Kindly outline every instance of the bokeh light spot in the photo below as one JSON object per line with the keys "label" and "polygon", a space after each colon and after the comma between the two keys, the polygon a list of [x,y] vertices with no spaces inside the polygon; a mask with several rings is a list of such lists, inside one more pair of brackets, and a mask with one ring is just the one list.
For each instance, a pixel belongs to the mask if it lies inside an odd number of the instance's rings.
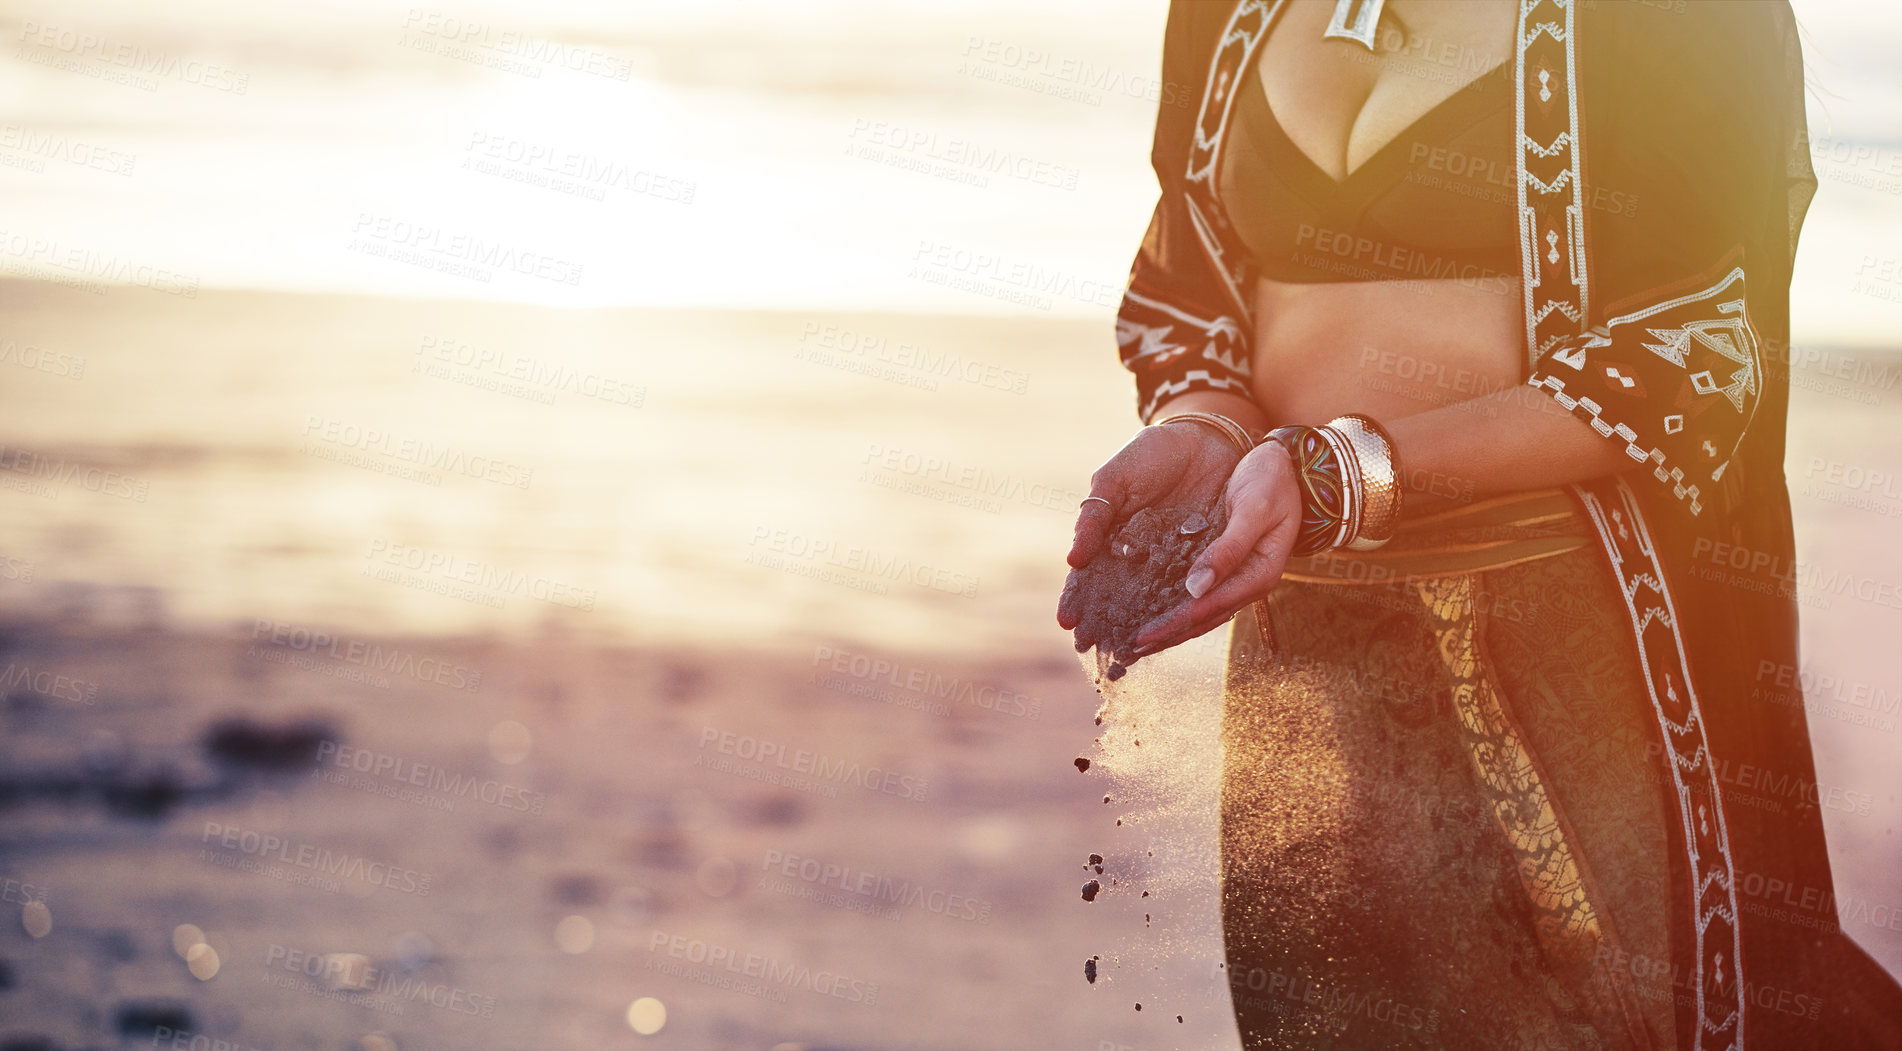
{"label": "bokeh light spot", "polygon": [[194,924],[187,923],[176,926],[172,935],[172,945],[176,954],[183,960],[194,946],[205,943],[206,939],[204,931]]}
{"label": "bokeh light spot", "polygon": [[587,919],[579,915],[569,915],[560,920],[555,927],[554,936],[557,945],[565,954],[576,955],[585,953],[592,948],[595,936],[593,924]]}
{"label": "bokeh light spot", "polygon": [[626,1016],[629,1026],[636,1032],[642,1035],[653,1035],[659,1033],[666,1023],[666,1008],[662,1002],[652,997],[641,997],[629,1005]]}
{"label": "bokeh light spot", "polygon": [[221,964],[218,954],[210,945],[200,942],[189,949],[184,956],[191,974],[202,981],[209,981],[218,974]]}
{"label": "bokeh light spot", "polygon": [[533,740],[531,731],[523,724],[509,719],[496,724],[489,732],[488,742],[491,753],[498,762],[509,765],[515,765],[525,760],[531,752]]}
{"label": "bokeh light spot", "polygon": [[37,940],[46,937],[52,929],[52,917],[50,909],[43,901],[29,901],[22,907],[21,924],[29,936]]}

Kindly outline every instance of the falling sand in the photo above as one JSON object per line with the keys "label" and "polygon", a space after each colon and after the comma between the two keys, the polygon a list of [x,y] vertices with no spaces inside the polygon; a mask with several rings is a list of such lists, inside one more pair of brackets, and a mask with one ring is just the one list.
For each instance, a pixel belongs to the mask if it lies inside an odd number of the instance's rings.
{"label": "falling sand", "polygon": [[[1085,980],[1099,986],[1124,982],[1123,1012],[1132,1001],[1170,1008],[1155,1017],[1170,1028],[1157,1042],[1193,1039],[1196,1046],[1232,1046],[1234,1032],[1223,963],[1219,910],[1218,797],[1222,756],[1220,743],[1222,667],[1228,633],[1224,628],[1147,659],[1124,675],[1100,651],[1136,618],[1132,610],[1148,612],[1161,587],[1120,603],[1123,612],[1095,623],[1108,625],[1096,649],[1079,657],[1103,699],[1095,715],[1095,745],[1074,762],[1081,776],[1104,779],[1099,788],[1108,806],[1097,849],[1083,865],[1090,876],[1082,894],[1104,937],[1102,951],[1084,962]],[[1208,539],[1204,536],[1189,555],[1180,543],[1151,564],[1172,566],[1178,579]]]}

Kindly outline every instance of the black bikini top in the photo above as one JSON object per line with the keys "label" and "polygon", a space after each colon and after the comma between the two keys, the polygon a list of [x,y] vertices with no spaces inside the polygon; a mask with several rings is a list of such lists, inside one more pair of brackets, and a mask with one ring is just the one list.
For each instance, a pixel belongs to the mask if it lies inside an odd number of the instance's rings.
{"label": "black bikini top", "polygon": [[1227,213],[1262,276],[1284,282],[1411,280],[1457,280],[1505,292],[1520,273],[1510,61],[1499,65],[1440,103],[1339,182],[1322,170],[1290,140],[1274,116],[1262,86],[1257,61],[1243,78],[1219,171],[1219,187]]}

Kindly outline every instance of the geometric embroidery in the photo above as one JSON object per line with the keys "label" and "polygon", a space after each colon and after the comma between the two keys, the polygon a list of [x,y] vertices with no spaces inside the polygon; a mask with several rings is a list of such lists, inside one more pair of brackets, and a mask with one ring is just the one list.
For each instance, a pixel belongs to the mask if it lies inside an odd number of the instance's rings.
{"label": "geometric embroidery", "polygon": [[1515,94],[1516,192],[1528,364],[1576,335],[1588,316],[1589,288],[1573,46],[1574,4],[1571,0],[1520,0],[1515,72],[1520,88]]}
{"label": "geometric embroidery", "polygon": [[[1717,435],[1733,452],[1755,411],[1758,383],[1756,342],[1745,322],[1740,267],[1710,291],[1609,321],[1603,334],[1590,332],[1589,293],[1574,52],[1574,0],[1520,0],[1516,59],[1517,195],[1529,384],[1548,390],[1563,408],[1585,415],[1597,434],[1622,439],[1631,458],[1646,465],[1697,515],[1701,495],[1659,446],[1680,447],[1688,418],[1703,425],[1712,415],[1683,401],[1684,391],[1644,391],[1644,349],[1680,368],[1705,374],[1687,382],[1698,396],[1722,393],[1737,413]],[[1688,1045],[1696,1051],[1743,1051],[1745,1035],[1740,921],[1732,860],[1722,801],[1668,588],[1634,496],[1616,475],[1573,487],[1583,499],[1623,590],[1684,827],[1683,844],[1692,885],[1694,1030]],[[1619,329],[1727,290],[1734,281],[1740,287],[1716,314],[1647,330],[1652,340],[1632,339]],[[1720,459],[1709,477],[1718,479],[1728,465],[1728,453],[1706,452],[1706,461]],[[1600,393],[1632,418],[1606,419]],[[1601,368],[1594,376],[1585,365],[1595,355]],[[1569,372],[1576,386],[1570,393],[1560,372]],[[1719,445],[1706,433],[1702,440],[1714,451]]]}
{"label": "geometric embroidery", "polygon": [[[1737,411],[1744,412],[1746,399],[1757,396],[1756,348],[1754,337],[1744,319],[1744,301],[1740,298],[1716,305],[1718,313],[1731,316],[1719,319],[1694,321],[1676,329],[1646,329],[1659,342],[1642,344],[1660,357],[1682,368],[1690,368],[1694,363],[1710,365],[1690,375],[1694,390],[1703,395],[1722,393]],[[1713,369],[1730,372],[1726,382],[1720,384],[1713,376]]]}
{"label": "geometric embroidery", "polygon": [[1692,686],[1676,608],[1633,492],[1616,476],[1574,486],[1598,532],[1624,597],[1664,749],[1661,758],[1666,767],[1687,856],[1696,966],[1693,987],[1698,1025],[1691,1047],[1742,1051],[1745,1042],[1740,912],[1736,895],[1736,875],[1715,756],[1710,751],[1698,698]]}
{"label": "geometric embroidery", "polygon": [[[1606,321],[1602,330],[1572,337],[1536,364],[1528,383],[1550,390],[1563,407],[1583,413],[1600,435],[1623,437],[1633,460],[1653,463],[1653,473],[1697,514],[1703,510],[1698,480],[1720,480],[1753,418],[1760,399],[1759,343],[1746,315],[1743,268],[1735,267],[1709,288]],[[1681,375],[1676,391],[1647,392],[1641,379],[1648,367],[1655,385],[1660,365]],[[1682,463],[1702,463],[1688,482]],[[1570,381],[1552,373],[1554,369],[1577,371]]]}
{"label": "geometric embroidery", "polygon": [[1175,382],[1163,381],[1138,412],[1144,423],[1164,399],[1186,391],[1198,381],[1214,389],[1247,392],[1245,380],[1251,373],[1241,326],[1227,315],[1207,320],[1130,289],[1125,291],[1124,302],[1117,315],[1116,334],[1124,366],[1143,375],[1169,371],[1185,359],[1212,362],[1224,367],[1233,378],[1213,374],[1209,369],[1192,370]]}

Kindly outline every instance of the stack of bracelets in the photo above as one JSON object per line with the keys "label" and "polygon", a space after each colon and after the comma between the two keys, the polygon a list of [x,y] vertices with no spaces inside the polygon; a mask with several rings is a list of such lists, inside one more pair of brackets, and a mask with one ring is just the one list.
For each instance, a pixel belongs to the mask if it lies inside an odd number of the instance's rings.
{"label": "stack of bracelets", "polygon": [[[1292,426],[1273,429],[1264,439],[1280,444],[1290,456],[1303,500],[1303,519],[1291,555],[1304,556],[1335,548],[1363,551],[1378,548],[1394,536],[1402,500],[1401,474],[1393,440],[1376,421],[1356,413],[1335,418],[1322,427]],[[1161,423],[1188,420],[1215,428],[1247,455],[1258,444],[1240,424],[1216,413],[1188,412],[1170,416]]]}

